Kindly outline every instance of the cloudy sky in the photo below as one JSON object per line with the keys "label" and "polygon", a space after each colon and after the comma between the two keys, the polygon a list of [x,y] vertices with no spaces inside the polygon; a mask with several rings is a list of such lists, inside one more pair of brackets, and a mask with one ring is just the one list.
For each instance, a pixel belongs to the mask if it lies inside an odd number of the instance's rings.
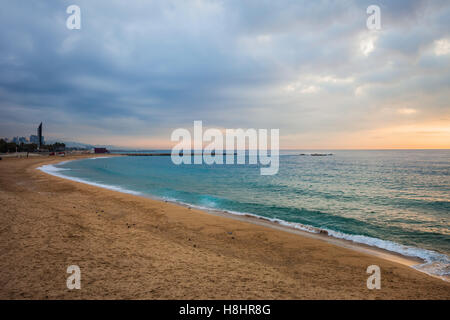
{"label": "cloudy sky", "polygon": [[[224,128],[279,128],[281,148],[450,148],[450,1],[377,1],[304,1],[222,0],[150,1],[80,0],[58,1],[2,0],[0,15],[0,136],[29,136],[43,120],[45,137],[96,144],[108,144],[146,148],[171,147],[170,133],[180,127],[191,129],[195,120],[202,120],[205,127]],[[368,30],[366,9],[373,3],[381,8],[381,31]],[[68,30],[66,8],[73,3],[81,8],[81,30]]]}

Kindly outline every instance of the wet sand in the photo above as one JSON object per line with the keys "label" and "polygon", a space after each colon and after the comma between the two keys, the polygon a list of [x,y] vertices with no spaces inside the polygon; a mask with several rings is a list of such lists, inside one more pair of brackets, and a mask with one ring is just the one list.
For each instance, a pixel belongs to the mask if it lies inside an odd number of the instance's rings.
{"label": "wet sand", "polygon": [[[427,275],[408,266],[415,261],[370,248],[339,241],[322,235],[308,234],[278,226],[259,219],[213,214],[173,204],[108,190],[52,176],[35,169],[44,164],[83,157],[84,156],[62,157],[3,158],[0,162],[0,299],[293,299],[450,299],[450,283]],[[381,269],[381,290],[369,290],[366,285],[368,265],[378,265]],[[81,290],[69,290],[66,286],[68,265],[78,265],[81,270]]]}

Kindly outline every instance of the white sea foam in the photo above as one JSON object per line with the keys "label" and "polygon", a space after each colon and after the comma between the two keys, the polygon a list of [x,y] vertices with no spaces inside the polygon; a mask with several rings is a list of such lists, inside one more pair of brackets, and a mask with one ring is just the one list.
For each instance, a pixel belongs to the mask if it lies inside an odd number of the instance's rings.
{"label": "white sea foam", "polygon": [[100,156],[98,157],[87,158],[84,160],[89,160],[104,159],[113,158],[113,156]]}
{"label": "white sea foam", "polygon": [[[113,185],[109,185],[90,181],[79,178],[69,176],[61,174],[61,172],[66,171],[70,171],[70,169],[64,168],[60,168],[53,165],[44,165],[37,168],[37,169],[49,174],[55,176],[82,183],[103,188],[124,193],[136,195],[142,195],[142,193],[117,186]],[[63,164],[62,162],[58,164]]]}
{"label": "white sea foam", "polygon": [[326,229],[329,235],[336,238],[343,239],[383,249],[392,252],[398,253],[405,256],[419,258],[425,261],[425,263],[413,266],[420,271],[443,277],[450,275],[450,259],[447,255],[430,250],[415,247],[407,246],[394,242],[388,240],[384,240],[361,235],[351,235]]}
{"label": "white sea foam", "polygon": [[[57,164],[61,165],[66,164],[73,161],[74,160],[67,160],[65,161],[60,162]],[[59,168],[62,169],[64,168]],[[69,170],[71,169],[66,169]]]}

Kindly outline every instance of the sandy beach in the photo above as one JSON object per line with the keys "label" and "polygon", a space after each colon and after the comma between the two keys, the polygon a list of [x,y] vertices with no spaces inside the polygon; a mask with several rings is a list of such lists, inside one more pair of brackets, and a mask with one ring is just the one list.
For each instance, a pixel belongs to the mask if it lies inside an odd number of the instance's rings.
{"label": "sandy beach", "polygon": [[[3,158],[0,162],[0,216],[1,222],[0,299],[327,299],[450,299],[450,283],[433,277],[409,267],[414,261],[372,249],[333,240],[328,237],[287,230],[264,222],[241,218],[233,219],[224,215],[213,214],[175,204],[112,191],[52,176],[35,169],[43,165],[87,156],[64,157]],[[381,269],[381,290],[369,290],[366,285],[367,276],[366,269],[369,265],[378,265]],[[81,290],[69,290],[66,286],[68,265],[78,265],[81,270]]]}

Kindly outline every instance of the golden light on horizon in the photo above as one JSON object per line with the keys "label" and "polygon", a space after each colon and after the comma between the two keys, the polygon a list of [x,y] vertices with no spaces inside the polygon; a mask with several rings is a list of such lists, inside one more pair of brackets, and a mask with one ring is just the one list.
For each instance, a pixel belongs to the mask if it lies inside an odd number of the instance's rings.
{"label": "golden light on horizon", "polygon": [[[352,132],[321,132],[323,133],[311,132],[302,134],[288,135],[284,135],[280,131],[280,148],[283,149],[450,149],[450,122],[445,121],[416,124],[392,126],[369,130],[364,130]],[[108,145],[125,146],[130,148],[145,149],[171,149],[176,143],[170,141],[170,134],[168,134],[166,139],[164,136],[154,137],[125,137],[121,136],[113,137],[110,136],[97,139],[90,143],[99,145],[103,144]],[[401,111],[407,114],[416,113],[414,109],[405,109]]]}
{"label": "golden light on horizon", "polygon": [[[391,126],[377,129],[343,133],[330,133],[293,135],[285,137],[284,144],[281,136],[281,147],[288,149],[450,149],[450,122],[435,122],[411,125],[407,125]],[[302,145],[301,141],[305,141]]]}

